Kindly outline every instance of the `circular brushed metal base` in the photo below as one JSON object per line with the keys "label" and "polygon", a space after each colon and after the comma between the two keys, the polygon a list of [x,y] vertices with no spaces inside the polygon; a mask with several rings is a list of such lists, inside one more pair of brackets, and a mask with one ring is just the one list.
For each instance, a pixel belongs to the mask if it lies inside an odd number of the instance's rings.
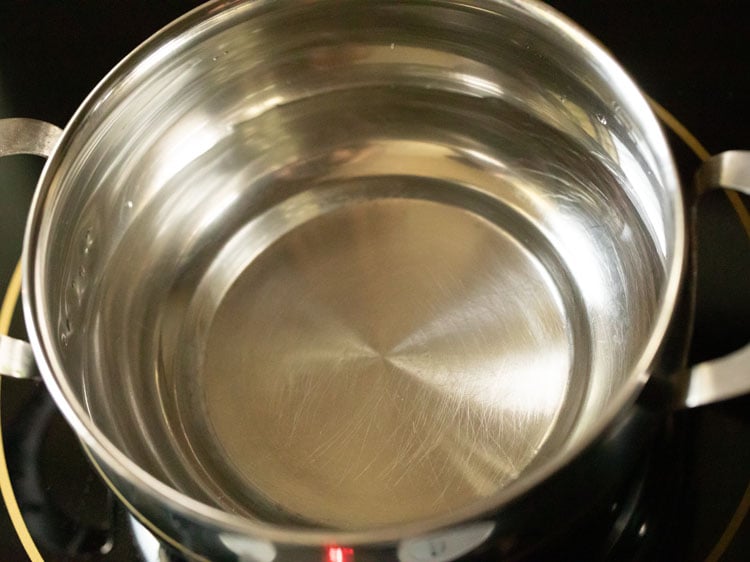
{"label": "circular brushed metal base", "polygon": [[[309,219],[265,246],[232,283],[217,308],[206,342],[201,379],[211,443],[212,475],[224,474],[224,489],[249,488],[292,517],[319,524],[347,528],[398,523],[450,510],[492,493],[519,475],[545,444],[560,418],[575,365],[574,335],[566,305],[571,287],[558,287],[566,281],[547,269],[537,254],[500,225],[456,205],[415,199],[387,198],[361,201]],[[568,413],[576,412],[575,404],[567,404]]]}

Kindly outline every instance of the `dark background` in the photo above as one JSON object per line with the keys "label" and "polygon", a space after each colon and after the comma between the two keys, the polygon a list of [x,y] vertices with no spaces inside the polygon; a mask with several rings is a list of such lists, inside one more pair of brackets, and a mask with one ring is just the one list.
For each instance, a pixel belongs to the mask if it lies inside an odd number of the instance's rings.
{"label": "dark background", "polygon": [[[597,37],[631,74],[642,89],[676,115],[712,153],[750,146],[750,47],[745,2],[558,0],[550,3]],[[0,0],[0,117],[33,117],[64,126],[80,103],[108,70],[145,38],[199,2],[189,1],[82,1]],[[721,534],[750,480],[750,400],[742,398],[689,413],[690,445],[683,515],[684,540],[688,542],[688,560],[702,560]],[[750,245],[723,194],[713,194],[701,203],[699,216],[700,248],[699,304],[692,354],[695,361],[727,352],[748,341],[750,309]],[[0,288],[4,288],[20,251],[25,214],[42,163],[31,157],[12,157],[0,161]],[[85,491],[96,498],[102,485],[88,473],[74,438],[60,418],[55,420],[51,437],[66,454],[45,477],[65,510],[81,508]],[[42,390],[30,382],[4,381],[2,395],[3,424],[23,411],[26,397]],[[0,508],[0,559],[21,560],[25,558],[4,512]],[[747,520],[722,560],[734,561],[750,559],[750,528]],[[669,136],[686,186],[699,161],[677,141]],[[97,519],[110,513],[100,505],[86,506],[88,517]],[[14,324],[14,334],[24,335],[20,316]]]}

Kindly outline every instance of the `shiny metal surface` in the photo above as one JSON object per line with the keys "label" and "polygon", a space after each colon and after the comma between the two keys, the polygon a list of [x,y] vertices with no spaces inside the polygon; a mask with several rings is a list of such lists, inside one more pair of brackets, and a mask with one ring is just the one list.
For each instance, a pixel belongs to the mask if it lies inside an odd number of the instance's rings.
{"label": "shiny metal surface", "polygon": [[[277,240],[245,266],[232,250],[232,261],[218,266],[217,276],[234,266],[241,270],[221,299],[206,335],[195,338],[204,349],[201,371],[189,364],[180,369],[183,386],[200,379],[200,398],[186,403],[180,414],[187,434],[204,438],[193,446],[200,458],[229,459],[210,471],[227,478],[222,490],[250,487],[287,511],[319,524],[359,528],[416,519],[455,508],[476,497],[489,495],[521,473],[544,446],[557,424],[572,424],[585,386],[589,341],[576,319],[568,279],[554,279],[527,247],[497,225],[455,207],[421,200],[380,198],[358,204],[349,200],[338,210],[307,221]],[[258,236],[248,233],[236,245],[251,255]],[[208,277],[205,291],[215,291],[218,282]]]}
{"label": "shiny metal surface", "polygon": [[[88,410],[127,449],[143,448],[143,460],[179,486],[241,513],[311,525],[360,528],[399,523],[449,511],[491,494],[518,477],[539,453],[555,454],[579,416],[594,415],[636,363],[654,314],[664,273],[656,241],[606,165],[589,156],[583,134],[580,145],[535,117],[499,100],[392,85],[328,92],[276,107],[246,121],[223,126],[230,132],[151,194],[156,180],[137,176],[163,174],[168,157],[152,167],[120,167],[108,183],[130,191],[112,204],[112,189],[92,195],[91,210],[115,209],[124,228],[116,245],[106,239],[113,216],[98,229],[82,219],[73,267],[63,277],[71,304],[58,332],[64,354],[80,364]],[[623,315],[629,318],[627,337],[615,320]],[[221,113],[205,125],[219,128]],[[108,381],[121,380],[128,396]],[[82,340],[78,326],[92,330]]]}
{"label": "shiny metal surface", "polygon": [[633,400],[659,347],[676,296],[683,255],[682,202],[665,142],[645,101],[620,69],[578,30],[541,4],[482,2],[260,2],[208,5],[147,44],[106,78],[69,125],[40,183],[26,235],[26,320],[45,380],[68,418],[117,485],[151,514],[159,502],[212,530],[223,525],[259,533],[305,529],[364,531],[456,517],[503,503],[568,462]]}

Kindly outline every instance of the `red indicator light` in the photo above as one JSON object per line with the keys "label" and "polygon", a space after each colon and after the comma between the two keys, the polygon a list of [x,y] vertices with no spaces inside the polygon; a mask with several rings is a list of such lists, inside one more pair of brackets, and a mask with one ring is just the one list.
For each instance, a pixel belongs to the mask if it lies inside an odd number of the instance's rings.
{"label": "red indicator light", "polygon": [[354,562],[354,552],[352,548],[334,546],[326,547],[326,555],[323,562]]}

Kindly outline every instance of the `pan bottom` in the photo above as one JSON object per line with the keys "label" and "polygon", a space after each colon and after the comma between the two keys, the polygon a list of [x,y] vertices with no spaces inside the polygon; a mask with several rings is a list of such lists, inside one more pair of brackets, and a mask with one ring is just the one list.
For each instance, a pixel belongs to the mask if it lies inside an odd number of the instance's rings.
{"label": "pan bottom", "polygon": [[[414,520],[454,509],[491,494],[512,481],[532,462],[554,431],[565,405],[568,415],[578,408],[568,400],[570,380],[586,361],[574,356],[587,348],[570,319],[572,286],[539,259],[539,243],[530,249],[499,224],[459,206],[425,200],[393,197],[362,200],[310,218],[277,238],[273,227],[263,229],[274,242],[252,251],[253,257],[221,298],[206,339],[201,378],[204,427],[190,435],[206,435],[204,459],[211,459],[207,472],[220,479],[221,490],[251,490],[251,504],[265,503],[300,521],[342,528],[360,528]],[[247,251],[264,238],[249,233],[239,246]]]}

